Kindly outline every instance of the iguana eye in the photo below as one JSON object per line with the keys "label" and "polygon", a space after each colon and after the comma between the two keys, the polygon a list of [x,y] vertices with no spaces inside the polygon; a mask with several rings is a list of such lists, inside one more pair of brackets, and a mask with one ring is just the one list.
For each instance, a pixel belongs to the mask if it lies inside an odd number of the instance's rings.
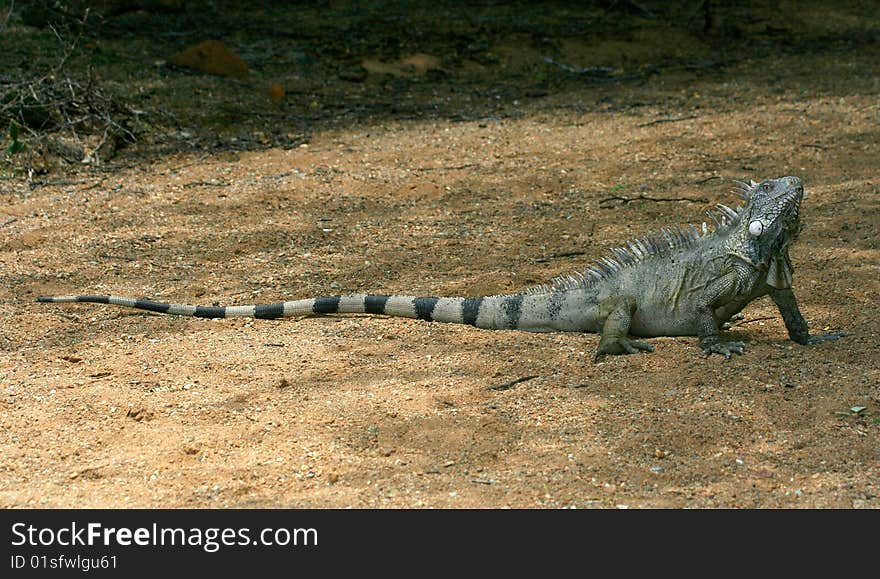
{"label": "iguana eye", "polygon": [[766,192],[770,192],[772,188],[770,184],[771,183],[765,183],[762,185],[762,189]]}
{"label": "iguana eye", "polygon": [[755,220],[750,223],[748,228],[749,234],[755,237],[759,236],[763,233],[764,227],[763,223],[759,220]]}

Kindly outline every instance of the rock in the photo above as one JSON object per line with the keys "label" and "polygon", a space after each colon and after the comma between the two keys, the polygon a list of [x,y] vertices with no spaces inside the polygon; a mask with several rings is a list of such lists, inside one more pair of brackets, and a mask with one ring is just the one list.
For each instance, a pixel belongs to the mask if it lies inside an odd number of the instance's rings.
{"label": "rock", "polygon": [[216,40],[208,40],[190,47],[170,57],[169,62],[175,65],[213,74],[238,78],[245,78],[249,72],[247,65],[243,60],[229,50],[223,42]]}
{"label": "rock", "polygon": [[440,69],[441,65],[439,58],[434,56],[422,53],[418,53],[402,59],[398,62],[404,69],[409,68],[417,75],[423,75],[429,71],[432,70]]}
{"label": "rock", "polygon": [[127,413],[126,416],[140,422],[152,420],[154,417],[153,411],[145,408],[130,408]]}
{"label": "rock", "polygon": [[367,59],[361,62],[361,67],[369,73],[379,75],[388,75],[397,77],[418,76],[422,76],[431,71],[441,70],[441,66],[440,59],[434,56],[421,53],[417,53],[403,58],[395,62],[390,63],[381,61],[376,59]]}
{"label": "rock", "polygon": [[285,91],[283,87],[277,83],[273,83],[268,90],[268,96],[272,102],[280,102],[285,96]]}

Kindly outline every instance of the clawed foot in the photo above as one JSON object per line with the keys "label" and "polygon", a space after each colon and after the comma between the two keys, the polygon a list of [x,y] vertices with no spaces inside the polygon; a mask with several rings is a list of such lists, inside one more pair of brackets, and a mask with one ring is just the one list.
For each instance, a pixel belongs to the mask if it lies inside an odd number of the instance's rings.
{"label": "clawed foot", "polygon": [[640,350],[653,353],[654,349],[649,343],[642,340],[624,338],[606,339],[603,338],[600,342],[596,353],[593,358],[594,362],[598,361],[603,355],[637,354]]}
{"label": "clawed foot", "polygon": [[813,345],[836,340],[843,337],[850,335],[846,333],[824,333],[826,334],[813,335],[808,338],[807,345]]}
{"label": "clawed foot", "polygon": [[705,338],[700,342],[700,346],[704,354],[708,356],[714,353],[724,355],[725,359],[729,359],[732,354],[743,354],[745,350],[745,343],[740,341],[722,341],[716,337]]}
{"label": "clawed foot", "polygon": [[721,330],[727,330],[731,328],[734,322],[741,321],[745,319],[745,315],[741,313],[737,313],[730,317],[730,319],[722,325]]}

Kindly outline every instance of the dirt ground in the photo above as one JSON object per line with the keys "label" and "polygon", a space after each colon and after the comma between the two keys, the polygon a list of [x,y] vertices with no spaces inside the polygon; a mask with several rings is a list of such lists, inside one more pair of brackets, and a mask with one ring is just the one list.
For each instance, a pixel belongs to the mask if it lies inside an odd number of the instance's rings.
{"label": "dirt ground", "polygon": [[[437,17],[437,37],[406,11],[348,26],[351,54],[319,49],[322,29],[300,44],[296,35],[310,22],[354,17],[334,3],[321,15],[309,8],[277,43],[299,56],[282,59],[243,31],[228,42],[253,68],[251,80],[236,81],[153,64],[200,36],[149,44],[150,26],[139,41],[111,35],[94,42],[107,54],[125,54],[102,70],[107,80],[142,66],[146,71],[131,86],[152,86],[154,101],[178,94],[192,106],[174,135],[152,133],[102,166],[64,165],[30,179],[10,171],[0,183],[0,507],[250,507],[535,508],[880,507],[880,250],[880,41],[877,8],[855,4],[784,3],[747,21],[719,12],[718,22],[673,28],[660,19],[628,15],[629,29],[556,6],[531,30],[501,25],[517,21],[510,5],[476,8],[467,23],[483,22],[453,36],[448,19]],[[354,292],[481,296],[523,288],[583,267],[626,239],[666,225],[699,222],[716,202],[735,203],[732,180],[792,175],[805,180],[804,231],[793,251],[796,295],[812,330],[850,332],[840,341],[808,348],[792,343],[771,301],[754,302],[730,333],[748,343],[743,357],[702,357],[695,338],[653,338],[654,353],[591,361],[596,335],[523,333],[369,316],[269,321],[176,318],[99,305],[33,303],[43,294],[108,293],[187,303],[237,305]],[[418,52],[438,57],[442,69],[393,74],[370,71],[368,59],[388,64]],[[360,41],[375,21],[410,31],[392,46]],[[273,81],[287,89],[282,103],[272,102],[261,89]],[[595,74],[560,67],[608,66]],[[145,23],[173,16],[142,14]],[[491,388],[529,376],[505,390]],[[398,38],[379,26],[377,37]]]}

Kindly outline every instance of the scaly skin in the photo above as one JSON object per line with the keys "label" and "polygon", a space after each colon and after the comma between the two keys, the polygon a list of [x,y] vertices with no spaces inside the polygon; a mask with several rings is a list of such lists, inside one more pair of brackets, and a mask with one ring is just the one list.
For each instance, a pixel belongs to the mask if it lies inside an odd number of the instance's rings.
{"label": "scaly skin", "polygon": [[76,295],[38,298],[42,303],[86,302],[110,304],[168,314],[210,318],[239,317],[269,318],[359,313],[391,315],[433,321],[467,324],[486,329],[512,329],[537,332],[566,331],[601,333],[594,361],[603,356],[653,351],[652,345],[635,337],[697,336],[703,353],[729,356],[744,353],[744,342],[722,340],[718,332],[749,303],[769,294],[780,311],[791,339],[800,344],[815,344],[837,339],[846,334],[837,333],[811,336],[791,289],[792,272],[787,246],[796,238],[800,228],[798,212],[803,193],[802,181],[794,176],[758,182],[742,183],[739,193],[748,203],[734,210],[719,204],[721,220],[710,214],[717,227],[667,229],[635,240],[589,266],[585,272],[557,278],[548,284],[509,295],[474,297],[424,297],[364,294],[311,298],[273,304],[224,307],[192,306],[113,296]]}
{"label": "scaly skin", "polygon": [[[742,354],[746,348],[744,342],[723,340],[719,334],[720,329],[749,303],[758,298],[769,294],[779,308],[791,339],[800,344],[815,344],[838,339],[846,334],[838,333],[810,336],[807,323],[800,312],[791,287],[792,272],[788,254],[788,245],[795,240],[800,229],[798,210],[803,194],[802,181],[796,177],[785,177],[743,187],[742,193],[749,203],[740,210],[730,228],[716,232],[715,243],[701,243],[694,246],[691,253],[684,252],[674,256],[679,263],[691,261],[682,267],[670,268],[662,262],[644,269],[628,289],[634,300],[627,316],[608,314],[596,358],[604,354],[631,353],[624,340],[632,330],[631,321],[638,321],[640,309],[649,309],[679,321],[693,320],[694,327],[690,328],[700,339],[700,347],[706,355],[719,354],[728,358],[733,354]],[[682,316],[681,300],[671,300],[669,292],[656,290],[664,275],[684,274],[684,291],[690,298],[690,311]],[[676,301],[677,310],[670,307],[672,301]],[[673,295],[680,296],[681,289]]]}

